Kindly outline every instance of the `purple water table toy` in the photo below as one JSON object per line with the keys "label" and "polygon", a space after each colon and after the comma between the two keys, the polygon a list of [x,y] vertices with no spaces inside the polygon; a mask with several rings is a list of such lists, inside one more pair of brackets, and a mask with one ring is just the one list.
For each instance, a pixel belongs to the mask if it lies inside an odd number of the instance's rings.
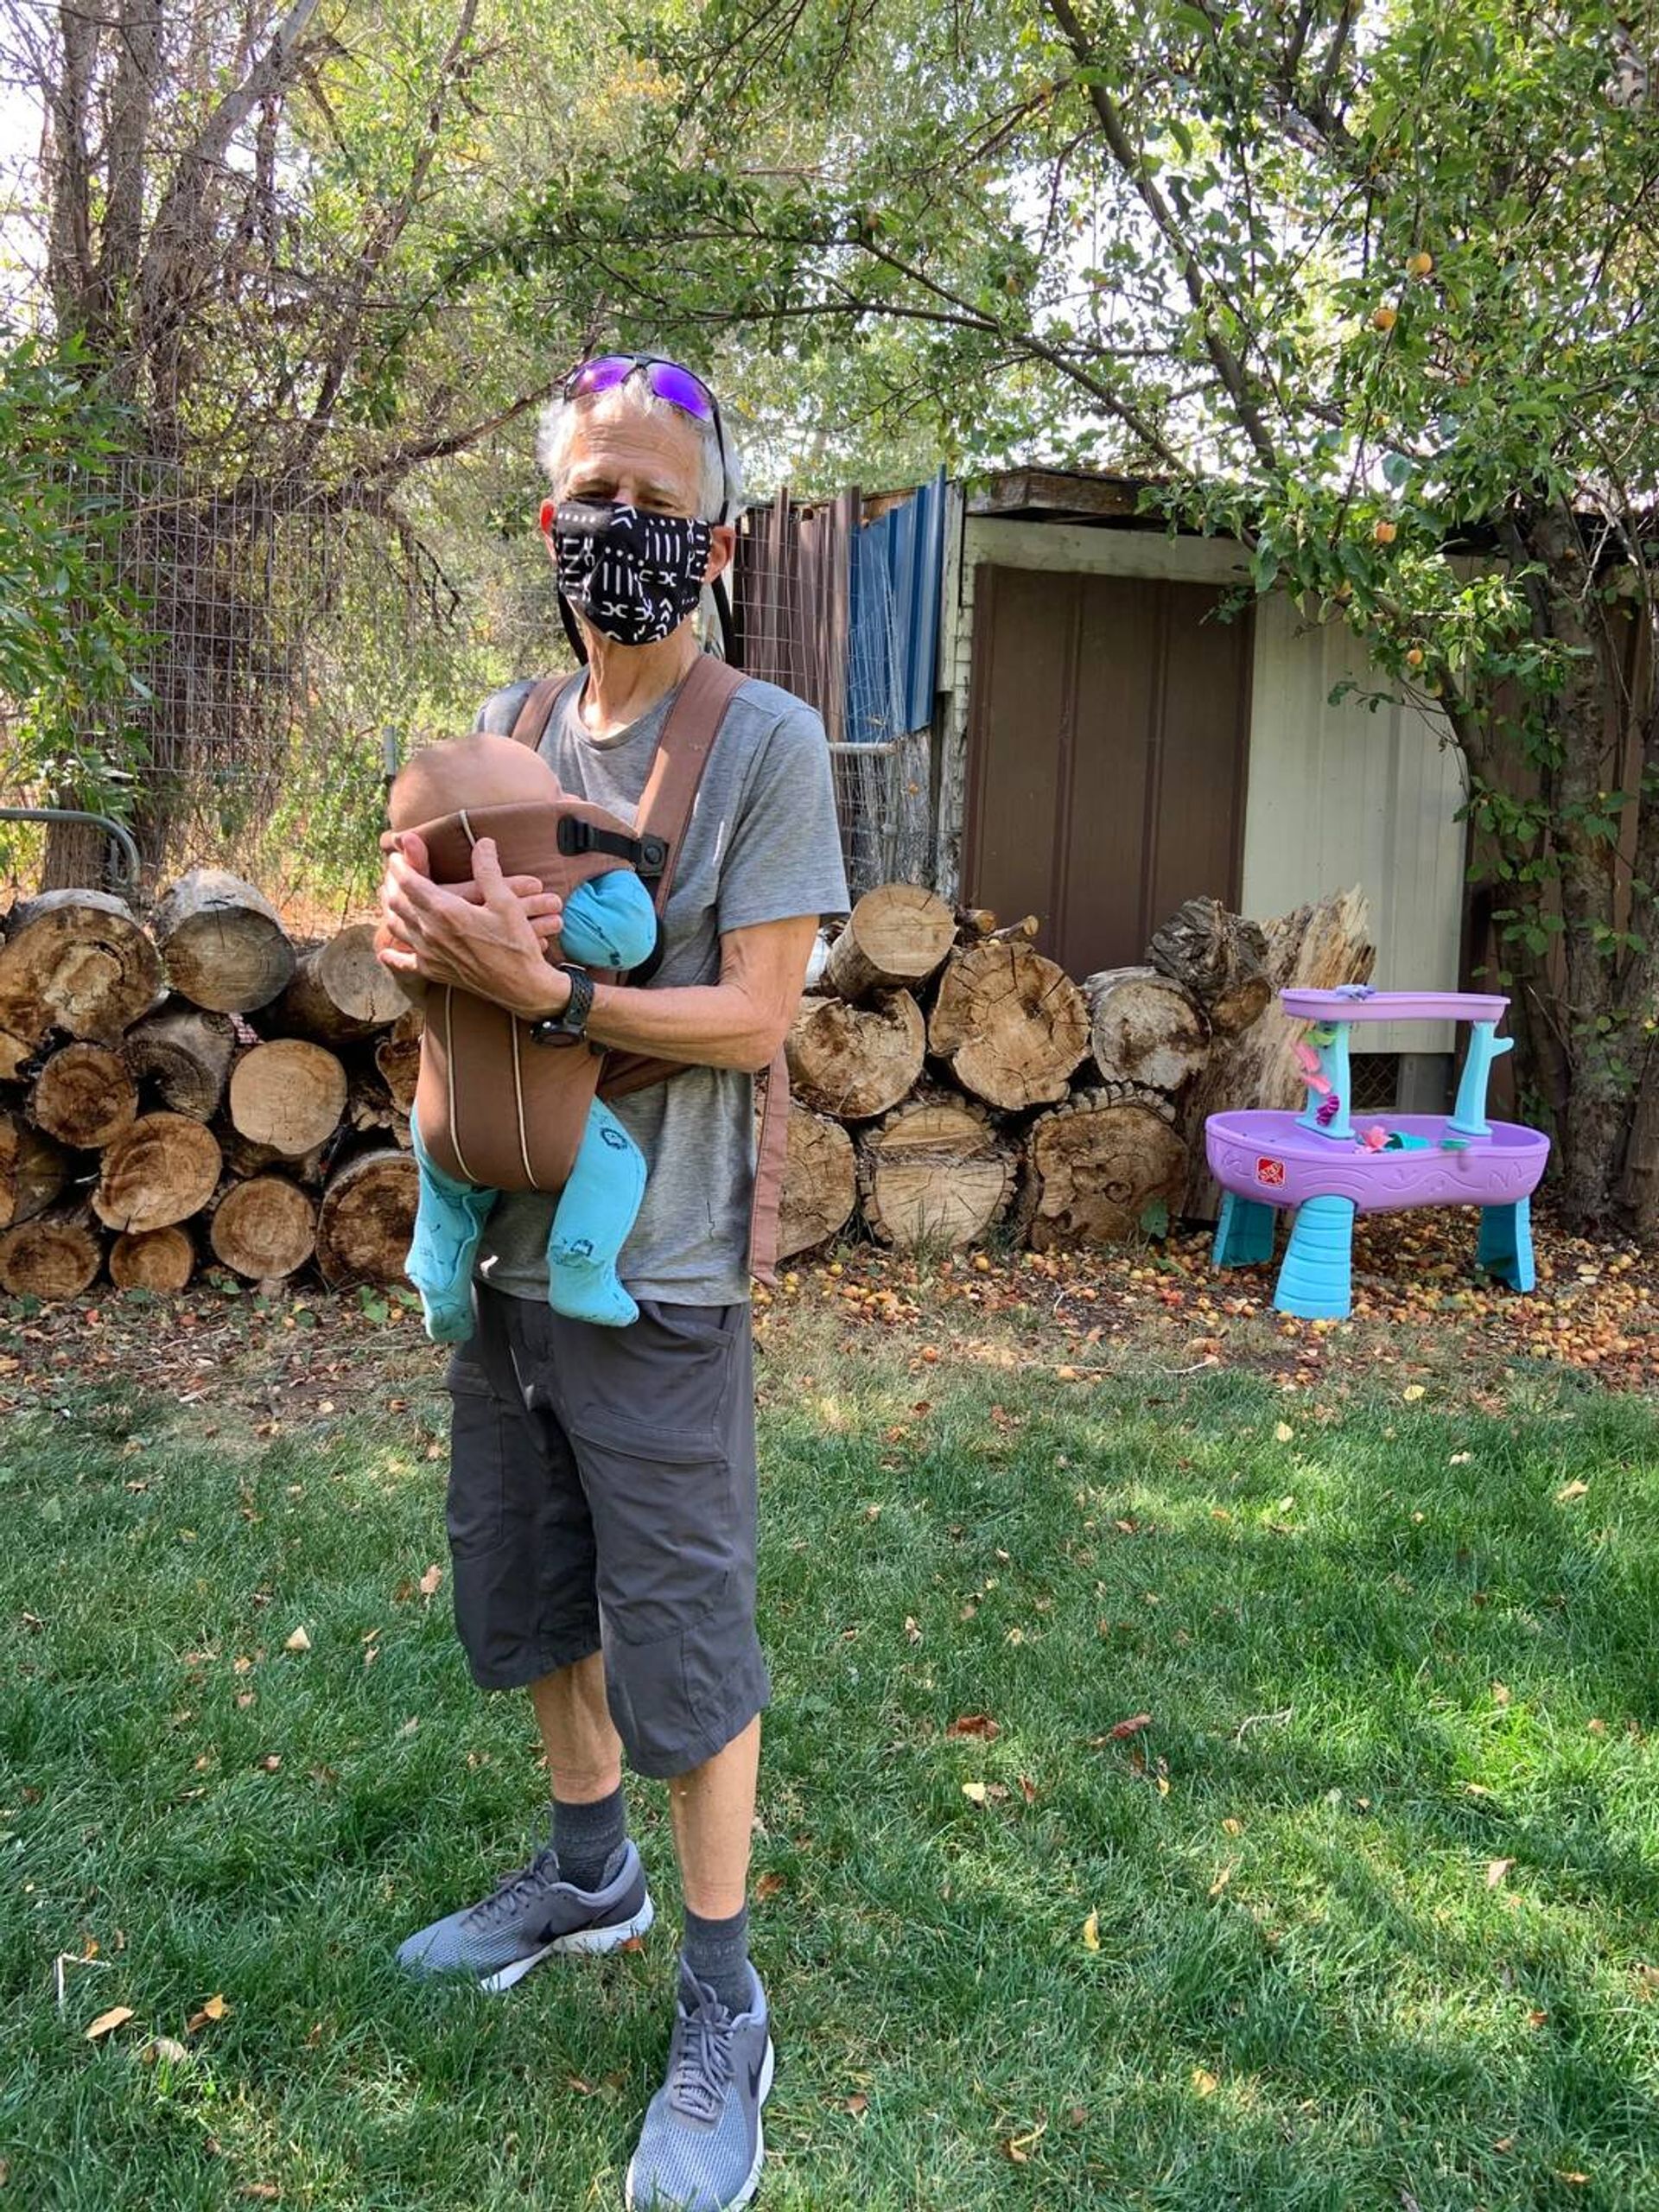
{"label": "purple water table toy", "polygon": [[[1522,1292],[1535,1287],[1529,1203],[1545,1171],[1549,1139],[1524,1126],[1487,1121],[1484,1106],[1491,1061],[1513,1046],[1495,1033],[1509,1002],[1504,997],[1439,993],[1380,993],[1363,985],[1328,991],[1292,990],[1281,995],[1285,1014],[1311,1025],[1300,1052],[1309,1094],[1302,1113],[1251,1109],[1212,1116],[1206,1124],[1206,1158],[1224,1193],[1213,1255],[1217,1267],[1268,1261],[1273,1257],[1276,1211],[1292,1211],[1294,1225],[1274,1294],[1278,1310],[1304,1318],[1343,1319],[1351,1311],[1351,1228],[1356,1214],[1437,1205],[1474,1205],[1482,1210],[1476,1263]],[[1447,1019],[1471,1023],[1469,1048],[1452,1115],[1393,1116],[1383,1132],[1355,1133],[1351,1118],[1349,1029],[1356,1022]]]}

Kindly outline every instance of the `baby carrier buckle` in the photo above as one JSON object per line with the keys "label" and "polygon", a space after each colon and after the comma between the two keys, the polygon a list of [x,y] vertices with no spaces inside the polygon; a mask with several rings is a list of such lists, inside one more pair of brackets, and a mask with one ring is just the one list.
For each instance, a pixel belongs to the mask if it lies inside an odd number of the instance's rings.
{"label": "baby carrier buckle", "polygon": [[557,822],[557,850],[565,857],[576,857],[593,853],[615,857],[629,864],[642,879],[660,878],[667,863],[668,848],[665,839],[650,833],[638,837],[607,830],[575,815],[565,815]]}

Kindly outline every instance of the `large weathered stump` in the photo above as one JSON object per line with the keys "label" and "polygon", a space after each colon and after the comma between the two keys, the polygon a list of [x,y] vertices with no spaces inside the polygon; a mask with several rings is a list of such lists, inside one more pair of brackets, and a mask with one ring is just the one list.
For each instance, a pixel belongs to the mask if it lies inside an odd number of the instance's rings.
{"label": "large weathered stump", "polygon": [[993,1107],[1014,1111],[1061,1098],[1088,1046],[1087,1011],[1077,986],[1056,963],[1039,954],[1022,935],[986,939],[953,954],[945,967],[928,1027],[928,1051],[948,1065],[957,1084]]}
{"label": "large weathered stump", "polygon": [[940,1090],[927,1090],[898,1108],[862,1139],[858,1154],[863,1217],[874,1236],[901,1249],[959,1247],[975,1241],[1000,1218],[1014,1190],[1014,1157],[983,1107]]}
{"label": "large weathered stump", "polygon": [[161,1106],[202,1122],[210,1121],[219,1106],[236,1049],[236,1030],[229,1017],[176,1001],[129,1029],[121,1045],[122,1057],[137,1082],[149,1085]]}
{"label": "large weathered stump", "polygon": [[199,867],[172,885],[158,901],[150,924],[174,989],[199,1007],[222,1013],[245,1013],[269,1004],[285,988],[295,969],[295,950],[275,910],[255,887],[223,870]]}
{"label": "large weathered stump", "polygon": [[778,1257],[785,1260],[828,1242],[845,1229],[856,1201],[856,1173],[853,1141],[838,1122],[794,1105],[788,1120],[786,1163],[781,1194]]}
{"label": "large weathered stump", "polygon": [[156,948],[122,900],[107,893],[60,889],[15,905],[6,920],[4,943],[0,944],[0,1031],[10,1042],[6,1057],[14,1073],[18,1064],[56,1027],[75,1039],[112,1045],[156,1002],[163,988],[161,961]]}
{"label": "large weathered stump", "polygon": [[878,994],[870,1004],[855,1007],[838,999],[804,1000],[786,1039],[785,1049],[791,1082],[797,1097],[811,1109],[849,1120],[868,1119],[885,1112],[902,1099],[921,1073],[926,1038],[920,1012],[910,993],[896,990]]}
{"label": "large weathered stump", "polygon": [[105,1149],[92,1208],[106,1227],[138,1232],[184,1222],[207,1204],[219,1184],[221,1168],[221,1149],[209,1128],[187,1116],[162,1111],[141,1117]]}
{"label": "large weathered stump", "polygon": [[1186,1172],[1186,1149],[1173,1124],[1173,1109],[1158,1092],[1125,1084],[1082,1092],[1033,1124],[1026,1146],[1030,1186],[1026,1199],[1031,1245],[1039,1252],[1066,1245],[1122,1243],[1145,1233],[1161,1213],[1169,1219],[1178,1213]]}
{"label": "large weathered stump", "polygon": [[1238,1035],[1259,1019],[1272,1000],[1272,986],[1267,972],[1268,943],[1261,925],[1230,912],[1213,898],[1198,898],[1186,901],[1153,937],[1147,956],[1151,966],[1182,987],[1201,1007],[1211,1032],[1220,1038]]}
{"label": "large weathered stump", "polygon": [[956,921],[951,909],[938,894],[918,885],[894,882],[872,889],[857,902],[846,925],[830,950],[824,976],[831,990],[849,1001],[859,1001],[875,990],[903,988],[917,992],[941,965],[956,939]]}
{"label": "large weathered stump", "polygon": [[327,1182],[318,1220],[316,1244],[318,1263],[327,1282],[337,1288],[361,1282],[386,1285],[404,1281],[404,1263],[412,1236],[417,1198],[417,1175],[413,1156],[393,1147],[364,1153],[334,1171]]}

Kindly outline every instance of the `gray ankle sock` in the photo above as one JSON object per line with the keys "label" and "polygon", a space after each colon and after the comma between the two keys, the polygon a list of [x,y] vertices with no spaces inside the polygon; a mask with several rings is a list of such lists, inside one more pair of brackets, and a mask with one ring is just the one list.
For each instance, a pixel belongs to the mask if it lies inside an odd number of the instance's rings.
{"label": "gray ankle sock", "polygon": [[559,1878],[586,1892],[599,1889],[615,1874],[626,1839],[626,1815],[624,1791],[620,1784],[608,1797],[591,1803],[570,1804],[555,1799],[552,1807],[552,1843],[558,1859]]}
{"label": "gray ankle sock", "polygon": [[687,1968],[702,1982],[712,1988],[721,2004],[734,2017],[748,2012],[752,1995],[747,1946],[748,1910],[747,1903],[735,1915],[725,1919],[708,1919],[686,1908],[683,1957]]}

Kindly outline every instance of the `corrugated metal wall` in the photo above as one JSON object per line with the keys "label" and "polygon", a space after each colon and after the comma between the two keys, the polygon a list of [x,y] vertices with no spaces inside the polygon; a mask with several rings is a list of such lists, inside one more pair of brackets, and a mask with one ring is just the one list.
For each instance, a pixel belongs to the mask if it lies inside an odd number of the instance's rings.
{"label": "corrugated metal wall", "polygon": [[[1367,891],[1377,938],[1376,980],[1382,988],[1457,989],[1465,877],[1465,829],[1455,818],[1464,799],[1460,755],[1429,720],[1412,709],[1390,705],[1372,711],[1351,697],[1332,705],[1330,694],[1345,678],[1370,690],[1385,688],[1345,626],[1308,624],[1281,593],[1258,604],[1243,877],[1243,909],[1254,917],[1276,914],[1326,891],[1357,882]],[[1378,1026],[1357,1040],[1374,1052],[1449,1052],[1455,1038],[1452,1025]]]}

